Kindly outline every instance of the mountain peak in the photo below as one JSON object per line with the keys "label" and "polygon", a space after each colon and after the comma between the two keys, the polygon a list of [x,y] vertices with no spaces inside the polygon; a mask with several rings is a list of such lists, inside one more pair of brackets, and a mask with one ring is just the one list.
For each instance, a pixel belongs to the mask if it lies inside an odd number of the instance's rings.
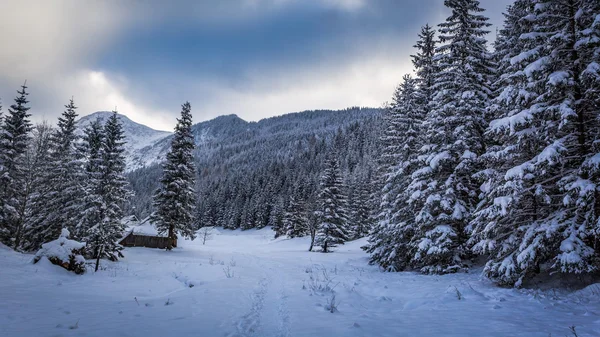
{"label": "mountain peak", "polygon": [[[171,135],[172,132],[156,130],[142,124],[136,123],[123,114],[118,113],[117,117],[120,121],[122,125],[126,143],[125,147],[127,163],[127,169],[132,170],[160,160],[156,154],[145,153],[145,156],[139,156],[141,150],[154,145],[159,141]],[[82,117],[76,122],[80,133],[91,123],[97,119],[104,123],[114,113],[110,111],[98,111]]]}
{"label": "mountain peak", "polygon": [[[84,121],[92,121],[98,119],[102,121],[104,121],[110,117],[113,113],[113,111],[97,111],[95,112],[81,117],[78,123],[80,123]],[[123,114],[117,113],[118,118],[123,122],[130,122],[135,123],[125,115]]]}

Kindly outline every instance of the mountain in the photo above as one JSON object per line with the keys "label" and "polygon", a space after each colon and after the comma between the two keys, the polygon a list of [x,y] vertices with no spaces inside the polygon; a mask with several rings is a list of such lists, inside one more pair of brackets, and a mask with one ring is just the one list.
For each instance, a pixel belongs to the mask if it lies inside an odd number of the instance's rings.
{"label": "mountain", "polygon": [[[198,175],[197,191],[199,198],[197,213],[200,222],[230,228],[247,228],[280,225],[291,196],[302,202],[306,209],[314,208],[325,161],[334,155],[340,164],[349,197],[361,188],[374,192],[378,189],[375,174],[380,143],[382,109],[351,108],[342,110],[321,110],[292,113],[253,122],[248,122],[233,114],[198,123],[192,126],[196,147],[194,154]],[[141,219],[151,214],[152,195],[158,186],[162,172],[159,163],[163,161],[170,148],[172,133],[153,129],[133,121],[119,113],[126,139],[126,159],[129,182],[136,195],[127,211]],[[95,119],[106,120],[112,112],[101,111],[81,118],[78,122],[79,133]]]}
{"label": "mountain", "polygon": [[[330,156],[337,156],[351,192],[360,185],[373,183],[373,179],[381,131],[381,109],[359,108],[350,108],[336,111],[324,110],[299,112],[265,119],[255,122],[247,122],[235,115],[221,116],[211,120],[195,124],[192,128],[196,143],[195,160],[199,176],[197,186],[200,202],[197,209],[201,221],[231,228],[261,227],[281,217],[290,195],[296,195],[301,199],[310,199],[310,207],[314,206],[314,198],[326,158]],[[151,197],[160,179],[161,171],[157,158],[163,158],[169,148],[171,136],[166,136],[132,154],[139,157],[151,156],[153,160],[147,161],[147,165],[130,168],[129,179],[136,196],[130,211],[141,219],[151,213]]]}
{"label": "mountain", "polygon": [[[125,148],[126,152],[127,170],[129,171],[144,167],[154,163],[160,162],[164,158],[164,154],[167,148],[164,141],[172,134],[171,132],[156,130],[142,124],[136,123],[123,114],[118,114],[118,117],[122,124],[126,142]],[[78,120],[77,125],[79,134],[82,134],[84,129],[93,121],[99,119],[103,124],[112,114],[112,112],[106,111],[100,111],[82,117]]]}

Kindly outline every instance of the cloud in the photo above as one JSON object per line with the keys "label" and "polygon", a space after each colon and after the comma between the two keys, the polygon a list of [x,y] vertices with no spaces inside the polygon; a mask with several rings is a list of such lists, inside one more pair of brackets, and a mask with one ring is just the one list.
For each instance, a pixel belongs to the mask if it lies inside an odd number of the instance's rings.
{"label": "cloud", "polygon": [[[411,71],[410,56],[418,28],[426,22],[434,25],[448,16],[440,0],[405,1],[385,0],[273,0],[173,1],[149,0],[143,1],[11,0],[0,2],[0,40],[4,43],[0,56],[0,94],[6,107],[24,78],[28,80],[33,118],[37,121],[46,119],[52,122],[62,112],[64,104],[73,95],[82,115],[96,111],[116,108],[134,120],[159,129],[172,129],[182,101],[191,100],[196,122],[222,114],[236,113],[249,121],[293,111],[324,108],[342,108],[353,105],[378,106],[388,99],[403,74]],[[494,24],[502,21],[499,12],[510,0],[482,0],[482,5],[494,9]]]}
{"label": "cloud", "polygon": [[157,110],[152,107],[145,106],[139,102],[134,102],[124,95],[131,83],[124,78],[118,78],[110,79],[104,72],[87,70],[81,72],[73,78],[72,87],[75,91],[75,97],[79,104],[80,111],[95,111],[113,109],[126,113],[128,117],[134,121],[141,123],[156,129],[170,130],[169,126],[173,124],[171,114],[165,111]]}

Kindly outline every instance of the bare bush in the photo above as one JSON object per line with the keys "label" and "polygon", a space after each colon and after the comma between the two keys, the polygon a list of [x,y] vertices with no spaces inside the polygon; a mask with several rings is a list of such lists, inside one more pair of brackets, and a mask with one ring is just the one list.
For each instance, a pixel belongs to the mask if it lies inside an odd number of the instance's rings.
{"label": "bare bush", "polygon": [[330,313],[334,313],[338,311],[338,308],[339,302],[336,301],[336,296],[337,295],[333,294],[332,295],[327,301],[326,306],[325,304],[325,309],[329,311]]}
{"label": "bare bush", "polygon": [[226,277],[228,278],[232,278],[234,277],[234,273],[233,269],[232,269],[228,266],[224,268],[223,267],[223,271]]}
{"label": "bare bush", "polygon": [[205,243],[213,238],[213,227],[202,227],[198,232],[198,236],[202,242],[203,245],[205,245]]}

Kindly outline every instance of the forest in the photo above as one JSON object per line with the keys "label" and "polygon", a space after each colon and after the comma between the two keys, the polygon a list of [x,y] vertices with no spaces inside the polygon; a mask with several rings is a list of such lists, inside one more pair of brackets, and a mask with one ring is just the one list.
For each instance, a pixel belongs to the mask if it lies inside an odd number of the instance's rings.
{"label": "forest", "polygon": [[[382,108],[351,108],[337,111],[323,110],[300,112],[249,123],[232,114],[192,126],[190,104],[184,105],[165,161],[127,171],[122,128],[116,112],[104,123],[90,123],[79,137],[77,131],[77,108],[71,99],[56,126],[45,123],[32,126],[25,83],[1,120],[0,149],[0,241],[18,251],[37,251],[45,243],[57,239],[66,228],[72,239],[87,243],[85,257],[115,260],[123,256],[117,242],[125,230],[124,216],[133,216],[140,221],[149,217],[163,234],[193,238],[195,230],[206,226],[230,229],[273,228],[276,237],[311,237],[310,249],[329,253],[346,242],[365,237],[371,262],[387,271],[417,271],[428,274],[458,273],[484,262],[484,274],[498,285],[519,287],[539,275],[553,274],[587,276],[596,275],[600,266],[600,127],[600,3],[595,0],[517,0],[506,10],[504,23],[492,43],[486,13],[475,0],[446,0],[450,16],[436,26],[425,24],[416,38],[412,55],[413,73],[404,75],[389,102]],[[199,145],[200,127],[209,129],[213,137]]]}

